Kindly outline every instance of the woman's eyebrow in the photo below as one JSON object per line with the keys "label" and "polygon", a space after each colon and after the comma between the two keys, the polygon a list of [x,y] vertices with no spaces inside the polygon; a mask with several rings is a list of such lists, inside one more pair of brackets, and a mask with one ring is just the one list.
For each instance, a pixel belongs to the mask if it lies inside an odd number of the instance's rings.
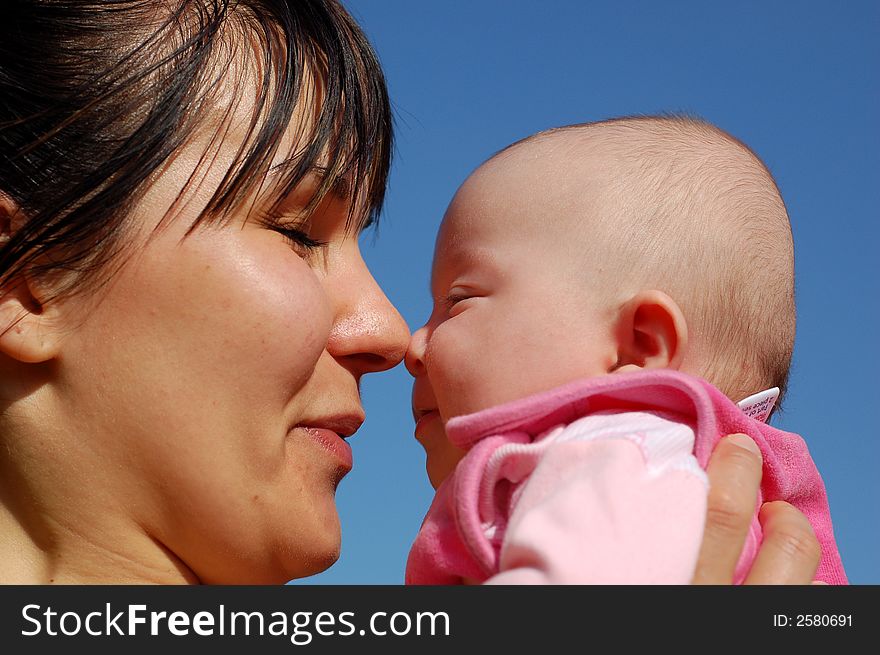
{"label": "woman's eyebrow", "polygon": [[[338,176],[333,179],[329,191],[329,193],[337,199],[344,201],[350,201],[351,187],[349,179],[343,176]],[[311,176],[315,181],[316,188],[322,185],[328,173],[329,169],[321,166],[311,166],[302,180],[304,181]],[[270,167],[265,180],[271,185],[283,172],[283,171],[291,166],[291,162],[287,160]]]}

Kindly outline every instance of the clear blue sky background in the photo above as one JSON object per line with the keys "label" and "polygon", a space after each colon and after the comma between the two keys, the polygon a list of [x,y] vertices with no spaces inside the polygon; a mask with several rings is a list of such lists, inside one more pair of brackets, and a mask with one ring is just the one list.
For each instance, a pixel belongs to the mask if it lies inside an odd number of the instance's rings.
{"label": "clear blue sky background", "polygon": [[[839,2],[639,2],[456,0],[344,0],[375,46],[386,71],[397,118],[397,146],[386,209],[377,239],[364,238],[364,257],[412,329],[421,325],[429,312],[428,277],[435,231],[453,192],[471,170],[492,153],[519,138],[550,127],[626,114],[683,111],[699,114],[744,140],[765,160],[776,177],[791,214],[796,249],[798,329],[790,391],[779,427],[804,434],[826,483],[838,542],[851,582],[880,584],[880,427],[868,416],[880,407],[878,247],[880,243],[880,4],[874,0]],[[338,504],[343,525],[343,554],[335,567],[305,583],[402,583],[406,553],[433,494],[424,473],[424,455],[412,436],[408,375],[401,366],[388,374],[368,376],[362,385],[368,420],[354,439],[355,468],[339,487]]]}

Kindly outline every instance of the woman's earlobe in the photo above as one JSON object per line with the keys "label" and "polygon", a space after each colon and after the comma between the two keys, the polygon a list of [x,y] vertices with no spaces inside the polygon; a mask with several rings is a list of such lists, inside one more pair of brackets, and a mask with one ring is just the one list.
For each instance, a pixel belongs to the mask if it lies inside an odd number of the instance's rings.
{"label": "woman's earlobe", "polygon": [[[58,343],[54,309],[47,309],[45,294],[34,280],[30,280],[25,270],[11,278],[0,281],[0,352],[23,363],[42,363],[57,356]],[[5,247],[17,226],[17,219],[21,217],[18,207],[5,193],[0,192],[0,248]]]}
{"label": "woman's earlobe", "polygon": [[31,285],[20,275],[16,280],[7,282],[0,290],[0,352],[23,363],[41,363],[55,358],[58,353],[59,340],[54,311],[48,309],[32,294]]}
{"label": "woman's earlobe", "polygon": [[655,368],[680,369],[687,351],[688,335],[687,325],[683,313],[676,302],[667,294],[658,290],[640,291],[620,307],[615,332],[618,351],[617,361],[610,372],[624,372]]}

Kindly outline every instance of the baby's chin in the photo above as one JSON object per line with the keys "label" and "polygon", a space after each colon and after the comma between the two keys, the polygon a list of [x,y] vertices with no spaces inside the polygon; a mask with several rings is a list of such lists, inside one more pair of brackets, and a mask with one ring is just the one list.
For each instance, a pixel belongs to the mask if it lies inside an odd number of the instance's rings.
{"label": "baby's chin", "polygon": [[457,464],[466,453],[448,441],[442,423],[438,420],[433,422],[427,429],[421,432],[418,438],[426,453],[426,472],[432,487],[436,490],[441,485],[443,481],[451,475]]}
{"label": "baby's chin", "polygon": [[444,439],[442,443],[435,444],[430,449],[426,446],[426,469],[427,475],[432,486],[435,490],[452,474],[457,464],[465,454],[443,438]]}

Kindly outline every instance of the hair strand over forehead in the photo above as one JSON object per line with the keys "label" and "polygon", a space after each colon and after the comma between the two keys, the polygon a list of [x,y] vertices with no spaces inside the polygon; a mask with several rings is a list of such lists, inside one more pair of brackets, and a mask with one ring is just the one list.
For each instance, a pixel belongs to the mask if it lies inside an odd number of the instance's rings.
{"label": "hair strand over forehead", "polygon": [[[17,205],[25,219],[0,249],[0,274],[4,283],[26,268],[35,275],[64,271],[76,273],[59,293],[78,290],[89,274],[100,272],[124,249],[125,216],[167,161],[201,126],[231,68],[223,66],[222,53],[258,49],[263,59],[254,63],[259,75],[255,87],[249,90],[239,76],[236,95],[254,94],[254,115],[240,150],[196,224],[235,211],[263,183],[296,111],[314,99],[305,92],[309,75],[321,88],[316,124],[294,143],[274,189],[276,199],[287,194],[315,170],[323,171],[311,208],[344,177],[351,196],[350,225],[362,227],[376,219],[382,207],[392,148],[391,112],[384,78],[376,56],[362,32],[336,0],[216,0],[146,1],[10,0],[0,32],[0,191]],[[213,144],[221,140],[229,125],[220,125]]]}

